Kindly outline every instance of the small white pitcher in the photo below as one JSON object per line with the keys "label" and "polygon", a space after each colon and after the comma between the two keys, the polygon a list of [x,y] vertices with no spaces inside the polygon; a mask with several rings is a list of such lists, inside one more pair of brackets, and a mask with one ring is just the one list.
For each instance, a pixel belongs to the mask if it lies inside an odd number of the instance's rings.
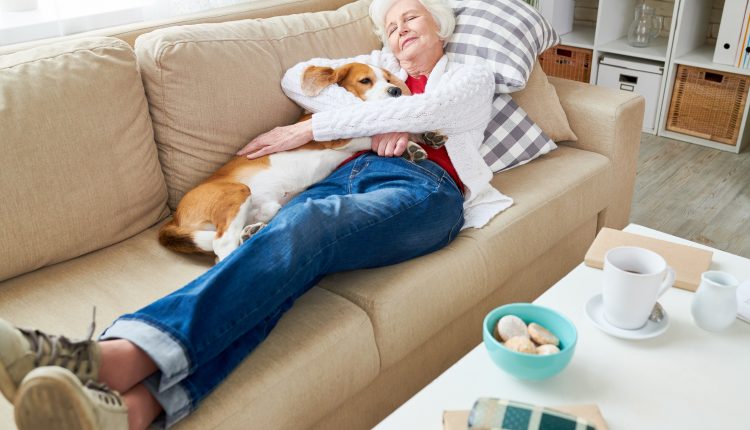
{"label": "small white pitcher", "polygon": [[720,271],[708,271],[701,274],[701,282],[694,296],[691,307],[691,312],[696,325],[705,330],[712,331],[720,331],[729,327],[737,316],[737,301],[736,292],[739,282],[735,277],[728,273]]}

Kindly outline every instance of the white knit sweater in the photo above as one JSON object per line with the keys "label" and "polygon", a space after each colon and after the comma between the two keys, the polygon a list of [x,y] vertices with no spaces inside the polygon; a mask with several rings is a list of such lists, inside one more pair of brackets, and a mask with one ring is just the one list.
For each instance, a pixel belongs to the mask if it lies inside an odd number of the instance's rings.
{"label": "white knit sweater", "polygon": [[305,96],[301,89],[301,75],[309,65],[337,67],[350,62],[361,62],[385,68],[405,80],[406,72],[399,67],[396,58],[389,51],[374,51],[368,55],[336,60],[317,58],[296,65],[288,70],[282,80],[282,88],[286,95],[313,114],[312,123],[314,139],[320,141],[369,136],[389,132],[403,132],[420,133],[428,131],[438,131],[447,136],[446,149],[459,177],[465,186],[464,228],[481,228],[498,213],[512,205],[513,199],[502,194],[490,185],[492,174],[479,152],[485,129],[490,120],[494,81],[492,71],[483,65],[464,65],[448,61],[446,56],[442,57],[431,72],[423,94],[365,103],[341,87],[332,85],[314,97]]}

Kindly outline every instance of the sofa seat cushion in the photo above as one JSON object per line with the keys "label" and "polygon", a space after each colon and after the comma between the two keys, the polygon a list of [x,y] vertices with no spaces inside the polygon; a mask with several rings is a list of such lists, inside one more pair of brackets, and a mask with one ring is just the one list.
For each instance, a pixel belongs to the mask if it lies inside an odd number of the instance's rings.
{"label": "sofa seat cushion", "polygon": [[[379,371],[379,357],[370,320],[363,310],[340,296],[319,288],[314,288],[300,298],[263,343],[229,377],[180,428],[193,429],[213,428],[226,421],[225,428],[243,428],[239,423],[253,423],[255,428],[295,428],[302,422],[315,422],[373,380]],[[0,285],[0,317],[18,326],[39,328],[54,334],[61,333],[74,337],[85,337],[94,304],[97,308],[98,333],[118,315],[133,311],[187,283],[205,271],[213,263],[210,258],[179,255],[162,248],[157,242],[157,226],[128,240],[81,257],[8,280]],[[12,429],[12,410],[7,402],[0,400],[0,429]]]}
{"label": "sofa seat cushion", "polygon": [[101,37],[83,39],[41,47],[0,57],[0,195],[2,199],[0,206],[0,280],[81,255],[128,238],[148,228],[168,214],[166,206],[166,186],[158,161],[146,98],[134,52],[124,41]]}
{"label": "sofa seat cushion", "polygon": [[482,230],[466,229],[448,247],[417,259],[388,267],[329,275],[318,285],[345,297],[364,308],[372,320],[383,368],[390,366],[476,304],[514,273],[526,266],[568,234],[607,206],[609,160],[601,155],[564,146],[557,150],[526,165],[496,175],[493,182],[501,191],[513,197],[516,203],[494,219]]}

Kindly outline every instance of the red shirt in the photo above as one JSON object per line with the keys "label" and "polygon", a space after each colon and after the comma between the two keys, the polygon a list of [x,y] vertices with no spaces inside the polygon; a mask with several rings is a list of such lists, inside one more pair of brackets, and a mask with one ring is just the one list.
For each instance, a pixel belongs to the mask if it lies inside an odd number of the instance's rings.
{"label": "red shirt", "polygon": [[[443,147],[436,149],[428,145],[420,144],[427,154],[429,159],[443,168],[451,177],[463,194],[463,184],[460,180],[456,171],[448,155],[447,150]],[[416,78],[409,76],[405,82],[407,86],[413,94],[419,94],[424,93],[427,81],[427,77],[423,75]],[[360,156],[369,151],[359,151],[351,157],[342,162],[339,167]]]}
{"label": "red shirt", "polygon": [[[425,150],[428,155],[428,159],[441,166],[453,179],[463,194],[463,184],[460,180],[456,171],[448,155],[447,150],[443,147],[436,149],[428,145],[419,144]],[[427,81],[427,77],[423,75],[416,78],[410,76],[404,81],[413,94],[419,94],[424,93]]]}

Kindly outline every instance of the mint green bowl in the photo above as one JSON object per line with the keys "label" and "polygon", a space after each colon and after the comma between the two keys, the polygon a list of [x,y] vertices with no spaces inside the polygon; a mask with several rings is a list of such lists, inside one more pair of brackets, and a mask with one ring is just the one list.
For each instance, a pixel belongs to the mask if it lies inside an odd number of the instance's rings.
{"label": "mint green bowl", "polygon": [[[546,307],[528,303],[517,303],[501,306],[488,313],[483,322],[483,341],[491,359],[499,368],[520,379],[531,380],[541,380],[554,376],[565,368],[572,358],[577,342],[577,332],[574,324],[567,318],[556,311]],[[546,328],[560,339],[560,353],[548,355],[535,355],[516,352],[506,348],[493,335],[494,329],[501,318],[506,315],[515,315],[522,319],[527,325],[534,322]]]}

